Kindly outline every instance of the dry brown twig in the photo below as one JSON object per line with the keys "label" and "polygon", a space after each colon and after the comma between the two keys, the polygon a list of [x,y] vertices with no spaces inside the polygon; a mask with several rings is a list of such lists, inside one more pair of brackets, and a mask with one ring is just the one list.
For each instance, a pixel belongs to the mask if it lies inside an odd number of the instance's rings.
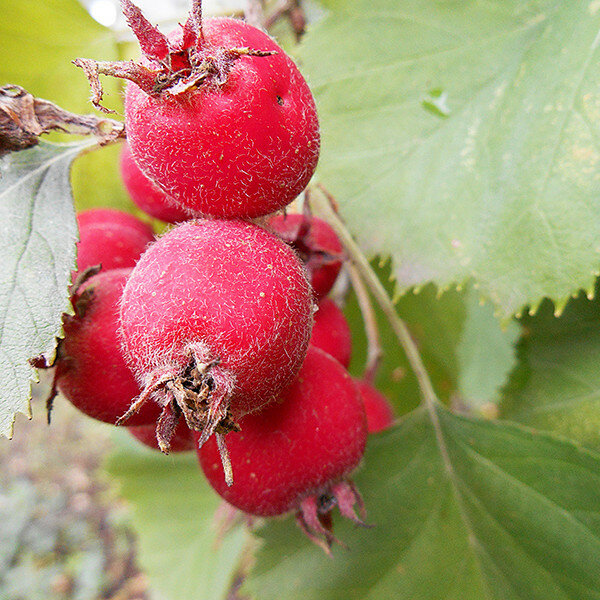
{"label": "dry brown twig", "polygon": [[271,14],[264,20],[264,25],[267,30],[271,28],[277,21],[284,17],[288,18],[296,37],[296,41],[300,41],[306,30],[306,19],[301,0],[280,0]]}

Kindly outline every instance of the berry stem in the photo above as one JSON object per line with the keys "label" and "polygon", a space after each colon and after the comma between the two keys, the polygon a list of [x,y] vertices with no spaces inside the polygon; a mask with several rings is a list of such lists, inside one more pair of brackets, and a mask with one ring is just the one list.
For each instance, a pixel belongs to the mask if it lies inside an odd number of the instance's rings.
{"label": "berry stem", "polygon": [[460,509],[466,523],[470,523],[462,501],[456,476],[444,436],[438,413],[438,407],[440,403],[421,357],[417,346],[403,320],[397,314],[394,306],[385,289],[372,269],[368,261],[333,208],[336,204],[335,200],[321,183],[316,186],[322,194],[314,196],[315,202],[325,218],[336,232],[347,253],[349,260],[354,264],[383,311],[405,353],[417,380],[425,406],[430,418],[442,460],[448,475],[459,499]]}
{"label": "berry stem", "polygon": [[405,353],[418,382],[424,402],[438,431],[439,421],[436,411],[436,405],[439,401],[417,347],[405,323],[397,314],[393,303],[385,289],[372,269],[368,261],[356,243],[340,218],[332,208],[335,203],[334,199],[324,186],[317,184],[321,194],[313,194],[313,202],[336,232],[347,253],[349,259],[365,282],[384,313]]}
{"label": "berry stem", "polygon": [[316,202],[322,213],[336,232],[346,250],[349,259],[356,267],[360,274],[364,279],[388,320],[397,338],[404,350],[408,360],[415,374],[432,426],[442,461],[456,497],[461,515],[469,530],[472,530],[472,524],[463,497],[459,479],[454,469],[445,438],[438,412],[440,402],[434,390],[433,385],[424,365],[416,344],[403,320],[397,314],[395,308],[385,289],[372,269],[368,261],[333,208],[336,204],[333,197],[322,184],[316,184],[321,194],[315,196]]}
{"label": "berry stem", "polygon": [[363,379],[372,384],[374,382],[381,360],[383,353],[380,341],[380,336],[375,313],[368,291],[354,263],[348,263],[347,268],[351,282],[357,298],[364,324],[368,347]]}

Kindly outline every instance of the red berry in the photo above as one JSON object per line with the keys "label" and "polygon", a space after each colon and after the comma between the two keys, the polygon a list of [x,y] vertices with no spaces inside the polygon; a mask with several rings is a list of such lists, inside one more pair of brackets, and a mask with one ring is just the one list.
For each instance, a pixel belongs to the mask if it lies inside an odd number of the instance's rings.
{"label": "red berry", "polygon": [[369,433],[373,433],[385,430],[393,424],[394,416],[394,412],[390,403],[384,395],[375,388],[368,382],[362,379],[355,379],[355,382],[361,394],[365,409],[367,420]]}
{"label": "red berry", "polygon": [[[177,425],[170,441],[170,452],[175,453],[191,451],[195,449],[195,441],[193,436],[186,424],[184,420],[180,420]],[[157,440],[156,425],[148,425],[127,428],[131,435],[143,444],[155,450],[160,450]]]}
{"label": "red berry", "polygon": [[188,21],[167,37],[150,24],[131,0],[121,0],[126,19],[138,39],[144,56],[141,65],[132,61],[97,63],[88,59],[76,59],[75,64],[83,68],[92,84],[93,101],[99,108],[102,93],[98,75],[103,74],[128,79],[125,102],[127,136],[136,162],[144,173],[182,206],[198,215],[232,218],[258,217],[281,209],[295,198],[308,184],[318,161],[320,138],[316,107],[308,85],[290,58],[266,33],[240,20],[225,18],[201,19],[201,1],[195,0]]}
{"label": "red berry", "polygon": [[[158,61],[155,49],[145,53],[145,66],[154,77],[149,83],[144,76],[129,76],[125,101],[127,132],[132,151],[141,170],[184,207],[198,214],[222,217],[257,217],[281,209],[295,198],[307,185],[316,167],[319,151],[319,130],[315,104],[310,89],[291,59],[267,34],[239,20],[228,18],[211,18],[203,21],[194,32],[182,28],[164,39],[168,58]],[[142,31],[130,20],[143,46],[148,37],[147,27]],[[170,58],[172,67],[165,66]]]}
{"label": "red berry", "polygon": [[296,250],[306,266],[311,284],[317,299],[326,296],[333,286],[341,268],[343,257],[343,248],[333,228],[326,222],[316,217],[302,214],[276,215],[269,220],[269,225],[282,239]]}
{"label": "red berry", "polygon": [[[120,298],[131,269],[115,269],[95,275],[82,285],[74,294],[71,301],[75,312],[74,316],[67,315],[64,319],[64,339],[60,342],[56,363],[55,382],[62,393],[80,410],[89,416],[101,421],[114,424],[140,392],[139,387],[122,356],[118,334],[118,314]],[[146,425],[155,423],[160,413],[156,405],[148,404],[131,419],[131,425]]]}
{"label": "red berry", "polygon": [[330,298],[324,298],[318,305],[318,309],[315,315],[315,320],[310,344],[321,349],[335,358],[347,369],[351,358],[352,344],[351,331],[344,315],[340,308]]}
{"label": "red berry", "polygon": [[83,69],[92,84],[92,102],[101,109],[102,91],[99,74],[128,79],[125,103],[127,135],[136,162],[144,173],[187,210],[204,215],[230,218],[262,216],[282,208],[294,199],[309,182],[318,161],[320,138],[315,104],[310,89],[291,59],[267,34],[239,20],[226,18],[215,18],[202,21],[200,0],[195,0],[188,21],[167,37],[150,24],[131,0],[120,0],[126,19],[139,41],[144,57],[141,64],[133,62],[98,62],[88,59],[77,59],[73,62]]}
{"label": "red berry", "polygon": [[145,212],[153,217],[168,223],[175,223],[184,221],[190,218],[188,214],[174,203],[166,194],[144,175],[135,162],[127,143],[123,143],[120,159],[120,169],[123,182],[131,197],[137,206]]}
{"label": "red berry", "polygon": [[204,432],[204,438],[218,427],[217,434],[235,428],[234,421],[276,399],[281,389],[292,380],[300,368],[306,352],[312,325],[312,297],[303,267],[291,249],[263,229],[251,223],[234,220],[195,220],[179,225],[150,246],[133,270],[123,294],[121,310],[122,336],[125,353],[145,389],[131,409],[129,415],[151,395],[174,414],[182,412],[190,428]]}
{"label": "red berry", "polygon": [[145,248],[154,238],[154,234],[150,226],[132,215],[124,212],[112,209],[92,209],[78,213],[77,218],[79,229],[80,241],[77,245],[77,265],[80,273],[92,266],[100,264],[104,270],[133,267],[143,252]]}
{"label": "red berry", "polygon": [[310,346],[302,369],[294,382],[281,394],[280,401],[255,414],[249,415],[240,422],[241,432],[228,434],[226,440],[234,476],[233,486],[226,485],[216,440],[210,439],[198,452],[201,466],[212,487],[229,503],[247,513],[262,516],[278,515],[290,511],[297,511],[300,524],[311,537],[320,534],[329,543],[334,540],[328,527],[328,515],[336,501],[343,514],[356,520],[352,505],[361,499],[345,477],[358,465],[363,454],[367,436],[366,416],[358,391],[352,379],[338,362],[324,352]]}

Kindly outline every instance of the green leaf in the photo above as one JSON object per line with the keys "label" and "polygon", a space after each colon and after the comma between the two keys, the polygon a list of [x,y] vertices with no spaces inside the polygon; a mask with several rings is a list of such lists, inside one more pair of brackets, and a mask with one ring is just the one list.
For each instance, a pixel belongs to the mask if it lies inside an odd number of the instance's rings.
{"label": "green leaf", "polygon": [[358,528],[336,521],[336,533],[349,547],[335,549],[332,561],[304,537],[291,519],[271,522],[258,532],[263,542],[245,589],[261,600],[333,600],[393,598],[397,600],[430,600],[440,598],[467,600],[588,600],[600,598],[600,458],[569,443],[510,424],[471,420],[453,415],[440,406],[434,407],[434,419],[424,410],[417,410],[393,430],[371,439],[363,466],[355,480],[364,497],[373,529]]}
{"label": "green leaf", "polygon": [[600,451],[600,304],[597,287],[595,299],[590,300],[583,294],[569,302],[561,317],[554,317],[552,303],[544,302],[535,317],[526,316],[522,321],[527,333],[520,346],[519,353],[520,363],[503,395],[502,416],[537,428],[560,433]]}
{"label": "green leaf", "polygon": [[497,415],[497,403],[500,399],[500,389],[505,383],[508,375],[517,363],[515,345],[521,333],[521,328],[515,321],[511,321],[503,328],[494,313],[491,303],[481,304],[477,294],[471,289],[467,299],[467,315],[457,351],[459,365],[458,386],[455,401],[463,407],[490,416]]}
{"label": "green leaf", "polygon": [[27,360],[42,353],[49,354],[54,352],[56,336],[61,332],[61,314],[68,309],[68,287],[71,271],[75,264],[75,244],[77,233],[69,180],[71,162],[84,149],[90,146],[91,141],[72,145],[60,145],[45,143],[25,151],[11,154],[0,160],[0,227],[2,274],[0,278],[0,434],[11,436],[15,412],[29,412],[30,385],[34,373]]}
{"label": "green leaf", "polygon": [[302,50],[302,67],[316,96],[322,127],[323,145],[318,177],[341,203],[343,215],[368,254],[392,255],[399,290],[433,280],[440,287],[472,278],[506,317],[528,304],[537,305],[545,295],[562,303],[579,287],[590,288],[598,268],[600,216],[599,189],[600,92],[599,3],[546,0],[437,1],[425,0],[329,0],[330,15],[310,30]]}
{"label": "green leaf", "polygon": [[[515,342],[520,334],[520,326],[514,321],[503,327],[494,314],[490,303],[481,305],[478,293],[470,287],[461,290],[453,289],[440,293],[431,283],[415,293],[407,294],[399,298],[396,304],[397,312],[407,324],[417,344],[430,376],[443,402],[451,402],[466,411],[494,413],[500,396],[499,390],[506,382],[516,360]],[[416,378],[385,316],[375,307],[383,354],[376,385],[394,404],[397,414],[402,415],[417,407],[421,396]],[[362,377],[367,353],[367,342],[364,331],[364,325],[354,293],[350,293],[344,312],[352,329],[353,353],[350,371],[355,376]],[[392,288],[389,264],[383,267],[373,263],[372,267],[391,294]]]}
{"label": "green leaf", "polygon": [[121,483],[121,494],[131,503],[133,510],[132,520],[138,537],[138,560],[149,576],[154,587],[168,600],[224,600],[233,581],[247,536],[239,525],[218,540],[215,528],[214,514],[221,501],[203,478],[195,453],[165,456],[158,452],[141,446],[125,433],[118,438],[119,444],[108,463],[108,471]]}

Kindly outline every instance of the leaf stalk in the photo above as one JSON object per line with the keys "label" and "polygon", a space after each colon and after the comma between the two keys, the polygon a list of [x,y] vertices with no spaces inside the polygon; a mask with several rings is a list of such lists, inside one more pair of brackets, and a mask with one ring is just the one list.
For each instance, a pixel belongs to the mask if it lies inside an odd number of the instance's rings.
{"label": "leaf stalk", "polygon": [[318,210],[334,229],[346,251],[349,259],[365,282],[386,317],[406,355],[417,380],[425,404],[435,423],[438,423],[438,418],[435,408],[439,402],[432,383],[421,357],[417,346],[404,322],[398,315],[393,303],[379,279],[371,267],[368,261],[354,240],[343,222],[334,209],[335,201],[331,194],[319,183],[316,188],[322,193],[313,195],[311,199]]}

